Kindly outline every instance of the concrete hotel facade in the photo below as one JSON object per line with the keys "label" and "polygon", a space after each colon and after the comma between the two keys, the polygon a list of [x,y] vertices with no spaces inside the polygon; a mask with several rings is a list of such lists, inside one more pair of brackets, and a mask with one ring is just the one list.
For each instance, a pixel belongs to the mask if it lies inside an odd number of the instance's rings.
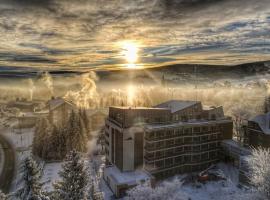
{"label": "concrete hotel facade", "polygon": [[138,169],[142,169],[152,175],[157,179],[161,179],[167,177],[177,174],[202,170],[219,160],[220,142],[225,139],[232,139],[232,130],[233,124],[231,119],[224,116],[222,107],[213,107],[203,108],[201,102],[193,101],[182,101],[172,100],[156,106],[152,108],[109,107],[109,115],[106,120],[105,137],[105,147],[107,164],[116,166],[121,172],[129,172]]}

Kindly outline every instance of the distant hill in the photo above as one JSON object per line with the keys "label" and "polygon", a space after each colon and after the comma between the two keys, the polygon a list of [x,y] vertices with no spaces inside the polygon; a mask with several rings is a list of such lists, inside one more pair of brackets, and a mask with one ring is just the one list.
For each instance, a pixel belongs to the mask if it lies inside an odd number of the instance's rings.
{"label": "distant hill", "polygon": [[[270,74],[270,61],[263,61],[259,62],[249,63],[231,66],[221,65],[214,65],[192,64],[178,64],[152,68],[145,69],[127,70],[111,70],[113,71],[103,70],[97,71],[97,75],[99,76],[101,80],[110,81],[120,81],[132,78],[132,80],[137,81],[146,81],[155,78],[159,79],[165,76],[166,77],[172,78],[175,82],[188,80],[196,75],[200,78],[207,80],[211,79],[212,80],[228,78],[243,78],[249,76],[257,75]],[[11,78],[22,78],[37,77],[41,75],[41,70],[37,70],[29,68],[13,67],[0,67],[0,77]],[[71,76],[80,74],[84,72],[82,72],[63,70],[51,70],[50,73],[53,76]],[[194,72],[196,68],[197,73]]]}
{"label": "distant hill", "polygon": [[164,77],[170,81],[175,82],[184,82],[188,80],[192,79],[196,76],[201,80],[210,81],[208,80],[229,79],[237,79],[246,77],[250,76],[259,75],[270,74],[270,61],[263,61],[259,62],[249,63],[231,66],[221,65],[213,65],[191,64],[178,64],[159,67],[146,69],[126,70],[105,71],[101,71],[97,72],[99,76],[102,80],[114,81],[118,79],[117,78],[121,80],[131,78],[140,82],[140,81],[155,78],[160,78]]}

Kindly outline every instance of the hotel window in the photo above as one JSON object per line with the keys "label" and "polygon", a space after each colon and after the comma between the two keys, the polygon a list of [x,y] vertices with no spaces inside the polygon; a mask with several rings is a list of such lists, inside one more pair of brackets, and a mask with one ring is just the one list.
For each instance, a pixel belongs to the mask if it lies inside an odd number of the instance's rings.
{"label": "hotel window", "polygon": [[203,126],[202,128],[202,132],[207,132],[208,131],[208,127],[207,126]]}
{"label": "hotel window", "polygon": [[208,153],[203,153],[201,156],[202,161],[203,160],[207,160],[209,158]]}
{"label": "hotel window", "polygon": [[156,161],[155,163],[155,167],[158,168],[163,168],[164,167],[164,163],[162,159],[161,161]]}
{"label": "hotel window", "polygon": [[152,143],[146,142],[145,147],[147,149],[155,149],[155,143]]}
{"label": "hotel window", "polygon": [[203,142],[208,140],[208,136],[202,136],[201,139],[202,143]]}
{"label": "hotel window", "polygon": [[197,146],[193,146],[193,151],[200,151],[200,146],[198,144]]}
{"label": "hotel window", "polygon": [[179,156],[175,158],[175,164],[181,164],[182,162],[182,156]]}
{"label": "hotel window", "polygon": [[192,128],[185,128],[184,130],[184,134],[191,134]]}
{"label": "hotel window", "polygon": [[216,143],[210,143],[209,146],[210,149],[216,148],[217,147]]}
{"label": "hotel window", "polygon": [[177,144],[178,145],[183,143],[183,138],[179,138],[175,140],[175,144]]}
{"label": "hotel window", "polygon": [[184,146],[184,152],[190,152],[192,148],[191,146]]}
{"label": "hotel window", "polygon": [[184,139],[184,143],[191,143],[192,141],[192,137],[185,137]]}
{"label": "hotel window", "polygon": [[194,127],[193,129],[193,133],[199,133],[200,131],[200,127]]}
{"label": "hotel window", "polygon": [[158,134],[157,133],[157,138],[161,139],[164,138],[165,134],[165,131],[161,131],[157,132]]}
{"label": "hotel window", "polygon": [[154,158],[154,153],[146,153],[145,156],[150,159],[153,158]]}
{"label": "hotel window", "polygon": [[187,155],[185,155],[184,158],[184,163],[192,161],[191,160],[191,156]]}
{"label": "hotel window", "polygon": [[192,156],[192,162],[199,162],[200,160],[200,155],[196,155]]}
{"label": "hotel window", "polygon": [[154,139],[155,135],[155,133],[154,132],[151,132],[147,133],[147,138],[152,139]]}
{"label": "hotel window", "polygon": [[198,143],[200,142],[200,137],[196,136],[194,137],[193,138],[193,142]]}
{"label": "hotel window", "polygon": [[183,147],[179,147],[175,149],[175,154],[182,153],[183,151]]}
{"label": "hotel window", "polygon": [[217,139],[217,134],[213,134],[212,137],[213,140]]}
{"label": "hotel window", "polygon": [[167,140],[166,143],[166,147],[169,147],[174,145],[174,140]]}
{"label": "hotel window", "polygon": [[164,141],[161,141],[156,143],[156,147],[157,149],[165,147],[164,146]]}
{"label": "hotel window", "polygon": [[157,151],[155,154],[156,159],[157,158],[164,157],[164,152],[162,151]]}
{"label": "hotel window", "polygon": [[172,130],[167,130],[166,135],[166,137],[173,137],[173,135],[174,131]]}
{"label": "hotel window", "polygon": [[176,136],[181,136],[183,133],[183,129],[182,128],[178,128],[177,130],[176,128]]}
{"label": "hotel window", "polygon": [[210,158],[215,159],[217,158],[217,152],[215,150],[214,152],[210,152],[209,155]]}
{"label": "hotel window", "polygon": [[169,157],[174,155],[174,150],[172,149],[168,150],[166,150],[165,153],[165,157]]}
{"label": "hotel window", "polygon": [[208,150],[208,144],[204,144],[201,146],[201,150],[203,150],[201,151]]}
{"label": "hotel window", "polygon": [[173,158],[167,158],[169,159],[165,159],[165,165],[166,167],[174,165],[173,164]]}

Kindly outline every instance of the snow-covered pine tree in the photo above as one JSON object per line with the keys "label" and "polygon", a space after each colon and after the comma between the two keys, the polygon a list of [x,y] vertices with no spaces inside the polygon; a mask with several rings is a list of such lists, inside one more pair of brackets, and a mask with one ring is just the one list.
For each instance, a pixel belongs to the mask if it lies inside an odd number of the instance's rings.
{"label": "snow-covered pine tree", "polygon": [[77,147],[79,142],[79,138],[77,136],[79,135],[80,129],[78,121],[78,117],[74,111],[72,111],[69,118],[67,128],[67,140],[66,142],[67,152],[74,150],[74,149],[77,150]]}
{"label": "snow-covered pine tree", "polygon": [[80,144],[77,148],[79,151],[84,152],[86,151],[86,142],[88,138],[88,132],[86,126],[85,128],[85,124],[82,118],[78,118],[79,128],[80,129],[79,134],[79,139],[78,137],[79,143]]}
{"label": "snow-covered pine tree", "polygon": [[86,110],[85,108],[80,108],[79,112],[79,116],[82,121],[86,135],[90,140],[91,138],[91,129],[89,121]]}
{"label": "snow-covered pine tree", "polygon": [[0,200],[7,200],[7,195],[5,194],[0,190]]}
{"label": "snow-covered pine tree", "polygon": [[62,171],[58,172],[61,178],[61,180],[54,184],[55,191],[54,192],[54,199],[59,200],[80,200],[84,199],[85,195],[85,191],[87,183],[87,174],[85,170],[84,163],[80,155],[77,151],[72,151],[67,155],[65,163],[62,166]]}
{"label": "snow-covered pine tree", "polygon": [[249,178],[250,182],[261,194],[266,196],[267,199],[270,199],[270,149],[259,148],[253,150],[252,154],[248,160],[247,159],[249,170]]}
{"label": "snow-covered pine tree", "polygon": [[33,159],[32,157],[27,157],[23,162],[21,168],[22,177],[21,181],[22,183],[21,188],[16,191],[15,194],[16,197],[21,200],[48,200],[49,198],[42,189],[42,185],[40,181],[41,177],[40,169],[38,167],[36,163]]}
{"label": "snow-covered pine tree", "polygon": [[35,128],[35,132],[33,140],[33,151],[34,155],[36,155],[40,157],[42,157],[43,145],[41,144],[44,144],[44,140],[46,139],[46,134],[48,134],[48,130],[50,125],[49,124],[48,120],[44,118],[40,118]]}

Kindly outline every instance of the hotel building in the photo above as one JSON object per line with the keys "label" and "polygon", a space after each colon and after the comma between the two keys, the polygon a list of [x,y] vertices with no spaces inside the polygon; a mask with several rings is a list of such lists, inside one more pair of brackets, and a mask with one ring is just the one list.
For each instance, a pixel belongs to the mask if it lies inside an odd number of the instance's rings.
{"label": "hotel building", "polygon": [[[173,100],[158,105],[152,108],[132,107],[109,107],[109,115],[106,120],[105,131],[105,143],[106,159],[108,166],[117,168],[117,170],[123,173],[131,173],[140,169],[150,176],[156,179],[161,179],[178,174],[203,170],[219,160],[219,152],[221,148],[221,140],[232,139],[233,125],[232,120],[224,115],[222,107],[203,107],[200,101],[183,101]],[[108,183],[111,175],[106,174],[106,168],[105,175]]]}

